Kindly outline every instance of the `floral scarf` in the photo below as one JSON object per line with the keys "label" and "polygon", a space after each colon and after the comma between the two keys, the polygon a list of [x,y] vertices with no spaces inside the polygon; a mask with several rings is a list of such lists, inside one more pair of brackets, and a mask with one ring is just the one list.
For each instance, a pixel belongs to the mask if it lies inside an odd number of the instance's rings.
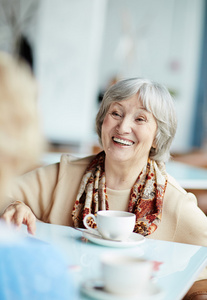
{"label": "floral scarf", "polygon": [[[162,214],[163,199],[167,184],[167,176],[164,163],[157,164],[154,160],[148,159],[148,162],[139,175],[134,185],[131,189],[129,201],[128,210],[136,215],[136,222],[134,232],[147,236],[156,230],[161,220]],[[78,194],[73,209],[72,216],[75,227],[83,227],[83,219],[87,214],[92,213],[96,215],[99,210],[109,210],[108,198],[106,192],[105,171],[104,169],[105,155],[104,151],[96,155],[87,168],[81,182]],[[91,227],[96,227],[92,220],[91,222]]]}

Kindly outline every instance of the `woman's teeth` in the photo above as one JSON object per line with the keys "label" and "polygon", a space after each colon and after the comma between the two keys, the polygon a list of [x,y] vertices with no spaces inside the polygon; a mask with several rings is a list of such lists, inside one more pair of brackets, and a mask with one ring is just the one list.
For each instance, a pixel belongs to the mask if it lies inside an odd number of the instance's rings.
{"label": "woman's teeth", "polygon": [[112,138],[114,142],[125,145],[129,146],[133,145],[133,142],[131,142],[127,140],[121,139],[114,137]]}

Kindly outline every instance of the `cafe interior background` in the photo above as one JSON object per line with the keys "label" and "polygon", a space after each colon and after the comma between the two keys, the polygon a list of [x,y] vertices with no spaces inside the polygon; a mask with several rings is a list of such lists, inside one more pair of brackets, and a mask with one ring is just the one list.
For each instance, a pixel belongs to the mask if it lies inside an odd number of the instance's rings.
{"label": "cafe interior background", "polygon": [[166,85],[175,100],[176,109],[178,118],[178,127],[176,136],[172,146],[172,159],[207,169],[207,102],[206,98],[207,92],[207,0],[31,0],[0,0],[0,49],[25,58],[31,66],[39,84],[39,98],[38,103],[43,133],[48,143],[48,152],[53,153],[69,152],[79,155],[95,153],[100,150],[97,136],[95,132],[95,118],[104,90],[117,80],[128,77],[146,77]]}

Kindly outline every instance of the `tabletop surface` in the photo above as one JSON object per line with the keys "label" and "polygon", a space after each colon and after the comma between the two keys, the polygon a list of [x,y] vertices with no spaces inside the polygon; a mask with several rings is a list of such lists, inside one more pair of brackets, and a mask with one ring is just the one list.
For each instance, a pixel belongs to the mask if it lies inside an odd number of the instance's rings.
{"label": "tabletop surface", "polygon": [[[49,224],[38,222],[35,238],[50,243],[60,250],[69,269],[76,283],[78,290],[83,282],[92,278],[101,278],[101,268],[100,259],[103,254],[107,252],[113,252],[147,258],[156,262],[157,268],[153,275],[154,284],[158,286],[163,291],[157,299],[166,299],[171,300],[181,299],[186,293],[201,271],[207,265],[207,248],[203,247],[184,244],[148,239],[146,238],[144,242],[134,247],[128,248],[112,248],[98,245],[84,239],[82,233],[70,227]],[[91,299],[81,293],[77,299]],[[24,225],[22,230],[26,233],[26,228]]]}

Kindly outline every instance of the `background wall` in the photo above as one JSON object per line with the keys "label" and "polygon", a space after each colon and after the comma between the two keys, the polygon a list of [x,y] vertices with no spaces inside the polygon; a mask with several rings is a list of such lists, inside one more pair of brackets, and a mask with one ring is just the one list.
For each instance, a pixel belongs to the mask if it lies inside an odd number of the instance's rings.
{"label": "background wall", "polygon": [[41,85],[40,102],[40,107],[43,117],[43,124],[46,137],[51,141],[57,143],[66,143],[83,146],[93,141],[94,135],[94,123],[96,111],[96,100],[99,69],[100,52],[103,39],[102,39],[105,20],[106,0],[77,0],[73,1],[63,0],[45,0],[40,3],[36,42],[35,52],[36,60],[36,67],[35,71]]}
{"label": "background wall", "polygon": [[178,131],[172,148],[174,152],[188,151],[191,147],[198,81],[198,71],[200,64],[200,57],[204,18],[204,8],[205,0],[44,0],[0,0],[0,48],[12,52],[14,47],[12,45],[17,33],[23,33],[27,38],[32,48],[34,57],[34,71],[39,82],[40,90],[39,106],[42,116],[43,128],[46,138],[53,143],[75,145],[81,152],[89,149],[91,145],[97,142],[94,126],[95,116],[99,105],[97,100],[100,92],[104,91],[112,77],[124,78],[137,76],[146,77],[165,84],[174,95],[178,117]]}
{"label": "background wall", "polygon": [[111,76],[116,75],[119,77],[135,77],[137,76],[150,78],[166,85],[173,94],[175,99],[178,118],[178,131],[173,146],[174,151],[187,151],[191,146],[191,135],[193,130],[193,126],[195,106],[195,98],[197,86],[198,67],[200,62],[201,41],[203,30],[204,8],[204,1],[190,0],[149,0],[145,1],[139,0],[113,0],[108,2],[107,13],[107,20],[105,28],[104,41],[102,51],[100,71],[100,85],[108,81]]}

